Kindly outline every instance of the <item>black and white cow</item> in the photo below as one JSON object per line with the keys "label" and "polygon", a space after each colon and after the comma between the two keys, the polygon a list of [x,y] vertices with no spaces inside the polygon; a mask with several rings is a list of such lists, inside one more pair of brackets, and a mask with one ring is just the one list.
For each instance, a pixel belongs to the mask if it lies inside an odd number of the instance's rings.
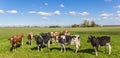
{"label": "black and white cow", "polygon": [[37,46],[38,51],[39,53],[39,48],[42,52],[43,42],[43,38],[42,37],[38,35],[34,35],[33,38],[34,36]]}
{"label": "black and white cow", "polygon": [[40,34],[43,39],[43,43],[46,44],[47,44],[47,48],[50,48],[50,42],[51,34],[49,33],[40,33]]}
{"label": "black and white cow", "polygon": [[91,42],[91,44],[93,47],[95,51],[97,57],[98,55],[98,47],[101,46],[105,46],[105,53],[106,51],[106,45],[109,49],[109,54],[111,54],[111,48],[110,41],[110,37],[108,36],[94,37],[96,36],[89,36],[87,42]]}
{"label": "black and white cow", "polygon": [[40,48],[41,50],[42,52],[42,48],[44,44],[47,44],[47,47],[50,48],[50,37],[51,39],[50,33],[40,33],[40,37],[39,35],[34,35],[35,40],[36,40],[38,50],[38,52]]}
{"label": "black and white cow", "polygon": [[63,50],[63,48],[65,53],[66,51],[65,45],[75,45],[76,47],[76,51],[75,52],[76,54],[80,46],[80,36],[78,35],[71,36],[69,35],[60,35],[59,38],[59,42],[61,46],[61,53]]}

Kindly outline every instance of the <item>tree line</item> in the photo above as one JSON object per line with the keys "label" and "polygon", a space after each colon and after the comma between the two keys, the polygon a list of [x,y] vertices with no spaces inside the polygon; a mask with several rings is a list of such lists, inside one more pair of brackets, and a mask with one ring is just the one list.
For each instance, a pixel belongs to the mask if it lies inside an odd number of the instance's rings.
{"label": "tree line", "polygon": [[97,24],[93,21],[89,22],[91,21],[86,20],[85,19],[83,23],[79,25],[78,24],[74,24],[70,27],[98,27],[101,26]]}

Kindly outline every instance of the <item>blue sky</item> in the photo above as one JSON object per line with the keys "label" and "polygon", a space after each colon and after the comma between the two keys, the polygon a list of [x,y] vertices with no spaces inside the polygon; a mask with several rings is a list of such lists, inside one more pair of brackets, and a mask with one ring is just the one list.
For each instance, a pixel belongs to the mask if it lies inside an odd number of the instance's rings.
{"label": "blue sky", "polygon": [[95,21],[97,24],[102,25],[120,25],[120,0],[0,0],[0,26],[8,26],[25,25],[29,25],[34,26],[32,25],[42,26],[59,25],[67,25],[78,24],[82,24],[84,20]]}

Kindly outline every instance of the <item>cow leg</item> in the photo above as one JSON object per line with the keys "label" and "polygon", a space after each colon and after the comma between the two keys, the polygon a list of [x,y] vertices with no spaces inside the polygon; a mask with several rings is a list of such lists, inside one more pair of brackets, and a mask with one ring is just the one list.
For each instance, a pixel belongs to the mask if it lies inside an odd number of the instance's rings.
{"label": "cow leg", "polygon": [[50,40],[48,40],[47,47],[48,48],[50,48]]}
{"label": "cow leg", "polygon": [[62,44],[64,51],[65,53],[66,51],[66,49],[64,44]]}
{"label": "cow leg", "polygon": [[30,46],[32,44],[32,40],[30,40]]}
{"label": "cow leg", "polygon": [[109,51],[109,56],[111,53],[111,47],[110,43],[107,43],[107,44]]}
{"label": "cow leg", "polygon": [[43,44],[40,45],[40,50],[42,51]]}
{"label": "cow leg", "polygon": [[23,47],[23,39],[22,37],[21,43],[22,49]]}
{"label": "cow leg", "polygon": [[12,46],[13,51],[16,51],[16,44],[13,44],[13,48]]}
{"label": "cow leg", "polygon": [[51,40],[52,38],[52,43],[55,43],[55,38],[52,37]]}
{"label": "cow leg", "polygon": [[75,52],[76,54],[79,49],[80,45],[78,42],[76,45],[76,50]]}
{"label": "cow leg", "polygon": [[96,55],[97,56],[98,56],[97,47],[93,47],[95,51]]}
{"label": "cow leg", "polygon": [[63,48],[65,53],[66,51],[65,45],[61,43],[61,53],[63,50]]}
{"label": "cow leg", "polygon": [[107,46],[109,47],[109,56],[111,53],[111,45]]}
{"label": "cow leg", "polygon": [[104,53],[106,53],[106,49],[107,45],[105,45],[105,48]]}
{"label": "cow leg", "polygon": [[40,44],[37,45],[38,53],[39,51]]}
{"label": "cow leg", "polygon": [[61,51],[62,53],[63,49],[62,43],[60,43],[61,47]]}
{"label": "cow leg", "polygon": [[13,44],[11,50],[14,51],[14,46]]}
{"label": "cow leg", "polygon": [[22,42],[21,42],[23,46],[23,37],[22,39]]}
{"label": "cow leg", "polygon": [[28,45],[30,45],[30,38],[28,41]]}
{"label": "cow leg", "polygon": [[58,36],[56,36],[56,41],[58,44]]}

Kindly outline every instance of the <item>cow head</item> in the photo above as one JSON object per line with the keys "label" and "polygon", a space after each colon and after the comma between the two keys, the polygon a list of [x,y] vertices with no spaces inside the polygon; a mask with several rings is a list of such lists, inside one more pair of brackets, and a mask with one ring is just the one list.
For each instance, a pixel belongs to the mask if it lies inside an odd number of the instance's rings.
{"label": "cow head", "polygon": [[32,36],[36,39],[36,38],[40,36],[37,35]]}
{"label": "cow head", "polygon": [[80,40],[80,36],[79,35],[75,35],[70,37],[75,41],[76,41]]}
{"label": "cow head", "polygon": [[41,32],[40,35],[42,36],[46,36],[46,33]]}
{"label": "cow head", "polygon": [[87,42],[92,42],[95,38],[95,36],[90,35],[88,38]]}

